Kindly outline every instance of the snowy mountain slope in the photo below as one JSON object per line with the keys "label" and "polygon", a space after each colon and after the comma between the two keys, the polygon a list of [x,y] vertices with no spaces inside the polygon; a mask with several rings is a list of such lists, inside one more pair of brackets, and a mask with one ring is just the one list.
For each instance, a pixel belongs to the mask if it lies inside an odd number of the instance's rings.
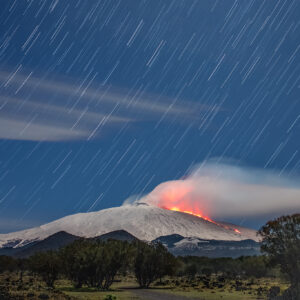
{"label": "snowy mountain slope", "polygon": [[[25,245],[30,242],[44,239],[51,235],[60,231],[64,231],[76,236],[87,237],[95,237],[116,230],[124,230],[138,238],[138,239],[150,241],[158,237],[173,234],[179,234],[185,237],[195,237],[210,240],[225,240],[236,241],[248,239],[257,240],[256,231],[249,229],[225,223],[216,224],[195,216],[180,212],[167,210],[141,203],[137,205],[129,205],[101,210],[96,212],[82,213],[68,216],[35,228],[30,229],[7,234],[0,234],[0,247],[19,247]],[[239,233],[233,230],[238,228]]]}
{"label": "snowy mountain slope", "polygon": [[245,256],[260,255],[260,244],[250,239],[247,240],[237,241],[206,240],[200,239],[199,238],[183,237],[179,235],[169,235],[160,237],[155,240],[160,242],[167,247],[169,251],[175,255],[185,256],[186,255],[198,256],[215,257],[236,257]]}

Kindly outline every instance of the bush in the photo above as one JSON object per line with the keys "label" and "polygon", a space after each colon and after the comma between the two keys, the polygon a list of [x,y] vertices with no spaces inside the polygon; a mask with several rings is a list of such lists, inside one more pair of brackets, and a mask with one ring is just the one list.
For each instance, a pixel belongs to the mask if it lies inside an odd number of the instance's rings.
{"label": "bush", "polygon": [[240,260],[240,267],[243,273],[248,277],[253,277],[260,278],[266,276],[266,275],[268,271],[267,262],[267,258],[264,256],[253,256],[251,257],[242,257],[238,260]]}
{"label": "bush", "polygon": [[50,298],[47,294],[43,293],[42,293],[37,297],[40,299],[41,299],[45,300]]}
{"label": "bush", "polygon": [[112,295],[106,295],[104,299],[105,300],[115,300],[118,298],[116,296]]}
{"label": "bush", "polygon": [[272,286],[269,291],[268,295],[268,299],[272,300],[273,299],[278,296],[279,296],[280,292],[280,287],[278,286]]}
{"label": "bush", "polygon": [[188,276],[189,279],[194,279],[196,275],[198,270],[197,271],[197,266],[194,264],[190,264],[186,266],[184,271],[184,275]]}

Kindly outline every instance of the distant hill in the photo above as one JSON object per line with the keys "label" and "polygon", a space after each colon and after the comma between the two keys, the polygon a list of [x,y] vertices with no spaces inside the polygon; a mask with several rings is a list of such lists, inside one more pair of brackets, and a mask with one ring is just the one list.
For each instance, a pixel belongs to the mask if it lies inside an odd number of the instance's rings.
{"label": "distant hill", "polygon": [[[260,255],[260,244],[252,240],[234,241],[229,241],[207,240],[190,237],[184,237],[177,234],[172,235],[162,236],[152,241],[153,242],[159,242],[166,246],[170,252],[177,256],[181,255],[182,256],[191,255],[196,256],[219,257],[234,257],[254,255]],[[69,244],[82,237],[75,236],[63,231],[62,231],[52,235],[45,239],[40,241],[36,241],[21,247],[14,248],[10,247],[0,249],[0,255],[6,255],[23,258],[28,257],[37,252],[51,250],[56,250]],[[124,230],[117,230],[92,238],[94,240],[107,240],[112,239],[130,242],[137,239],[137,238]]]}
{"label": "distant hill", "polygon": [[60,231],[50,236],[43,240],[33,242],[22,247],[14,248],[11,247],[5,248],[0,249],[0,255],[9,255],[17,257],[28,257],[32,255],[37,252],[45,251],[50,250],[56,250],[71,243],[76,240],[80,238],[81,237],[75,236],[64,231]]}
{"label": "distant hill", "polygon": [[[0,255],[6,255],[23,258],[28,257],[38,252],[46,251],[51,250],[56,250],[65,246],[73,242],[78,239],[80,239],[83,237],[76,236],[63,231],[60,231],[50,236],[43,240],[39,241],[35,241],[24,246],[19,247],[15,248],[11,247],[0,248]],[[111,239],[131,242],[137,238],[127,232],[123,230],[118,230],[116,231],[110,232],[97,237],[91,239],[97,240],[101,240],[105,241]]]}
{"label": "distant hill", "polygon": [[176,234],[174,235],[163,236],[153,240],[156,242],[160,242],[166,246],[170,252],[177,256],[179,255],[183,256],[188,255],[196,256],[217,257],[234,257],[245,256],[260,255],[260,245],[259,243],[249,239],[240,241],[233,241],[211,240],[206,240],[197,238],[189,237],[183,237]]}
{"label": "distant hill", "polygon": [[127,241],[130,242],[137,239],[136,237],[124,230],[116,230],[118,231],[113,231],[102,235],[95,238],[95,239],[102,240],[106,241],[107,240],[111,239],[123,241]]}
{"label": "distant hill", "polygon": [[168,235],[159,237],[156,239],[152,241],[155,242],[159,242],[166,246],[168,248],[173,248],[177,242],[178,242],[184,239],[184,237],[178,234],[171,234],[173,235]]}

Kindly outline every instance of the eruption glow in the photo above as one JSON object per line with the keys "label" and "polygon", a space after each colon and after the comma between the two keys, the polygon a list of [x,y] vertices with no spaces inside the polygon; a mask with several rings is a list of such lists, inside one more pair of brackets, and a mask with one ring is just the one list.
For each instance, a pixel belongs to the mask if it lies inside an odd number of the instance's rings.
{"label": "eruption glow", "polygon": [[[210,218],[206,217],[201,214],[192,212],[193,211],[181,210],[177,207],[173,207],[169,209],[169,210],[182,212],[196,216],[204,219],[210,222],[213,222],[214,223]],[[168,209],[167,207],[166,209]]]}
{"label": "eruption glow", "polygon": [[148,194],[147,202],[151,203],[161,208],[169,210],[176,211],[192,215],[203,219],[207,221],[215,224],[227,230],[231,230],[238,234],[242,234],[239,230],[235,228],[231,228],[225,225],[217,223],[210,218],[206,215],[207,208],[206,206],[206,210],[204,206],[205,201],[205,197],[199,193],[199,190],[194,188],[196,187],[195,182],[191,181],[177,181],[169,182],[166,184],[164,183],[155,188],[153,192],[149,196]]}
{"label": "eruption glow", "polygon": [[215,223],[208,217],[205,209],[202,203],[205,201],[201,201],[201,196],[195,190],[195,186],[191,182],[185,181],[174,181],[173,184],[161,184],[151,193],[151,197],[147,200],[157,206],[164,209],[181,212],[196,216],[211,222]]}
{"label": "eruption glow", "polygon": [[294,213],[300,210],[300,201],[299,203],[300,192],[299,177],[292,179],[283,174],[279,174],[274,171],[268,171],[236,166],[204,162],[199,166],[193,168],[190,173],[182,179],[164,182],[155,187],[155,189],[148,194],[138,199],[133,197],[125,201],[125,203],[139,202],[169,210],[181,212],[196,216],[202,218],[226,229],[234,230],[238,235],[240,232],[240,228],[237,229],[233,227],[213,220],[224,220],[234,218],[250,219],[265,218],[272,218],[279,215]]}

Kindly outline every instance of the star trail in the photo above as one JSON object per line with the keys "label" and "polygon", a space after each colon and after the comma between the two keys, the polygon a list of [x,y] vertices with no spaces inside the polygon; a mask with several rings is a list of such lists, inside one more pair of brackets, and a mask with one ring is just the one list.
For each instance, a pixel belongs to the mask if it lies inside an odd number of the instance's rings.
{"label": "star trail", "polygon": [[[120,205],[130,196],[142,197],[164,181],[183,179],[194,166],[212,161],[217,165],[225,162],[233,166],[259,169],[288,180],[298,178],[300,169],[300,2],[295,0],[189,1],[185,0],[143,1],[134,0],[98,1],[23,0],[7,1],[2,0],[0,14],[0,232],[6,232],[44,223],[69,214],[91,211]],[[243,220],[244,225],[256,227],[266,220],[252,218]]]}

